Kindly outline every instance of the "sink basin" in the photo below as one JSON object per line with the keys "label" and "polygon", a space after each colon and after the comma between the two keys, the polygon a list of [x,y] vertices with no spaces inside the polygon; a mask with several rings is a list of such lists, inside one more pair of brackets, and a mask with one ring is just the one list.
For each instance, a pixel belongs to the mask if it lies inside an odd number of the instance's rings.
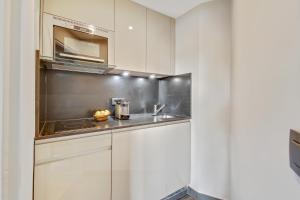
{"label": "sink basin", "polygon": [[176,117],[176,116],[164,114],[165,115],[163,115],[156,116],[163,119],[171,119]]}
{"label": "sink basin", "polygon": [[155,121],[160,121],[170,119],[176,118],[176,116],[164,114],[165,115],[160,115],[154,116]]}

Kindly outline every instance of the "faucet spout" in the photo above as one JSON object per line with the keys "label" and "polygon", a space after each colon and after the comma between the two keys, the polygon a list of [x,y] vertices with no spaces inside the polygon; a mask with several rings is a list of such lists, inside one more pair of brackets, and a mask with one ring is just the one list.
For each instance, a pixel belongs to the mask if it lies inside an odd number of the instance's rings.
{"label": "faucet spout", "polygon": [[164,104],[159,107],[158,105],[154,105],[154,111],[152,115],[155,116],[157,116],[159,112],[160,112],[167,106]]}

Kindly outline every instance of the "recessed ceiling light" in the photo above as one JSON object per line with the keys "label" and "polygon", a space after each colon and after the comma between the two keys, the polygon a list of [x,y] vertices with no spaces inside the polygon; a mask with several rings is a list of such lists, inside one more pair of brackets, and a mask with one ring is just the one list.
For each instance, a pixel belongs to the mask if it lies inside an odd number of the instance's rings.
{"label": "recessed ceiling light", "polygon": [[155,79],[156,77],[156,75],[154,74],[152,74],[148,77],[151,79]]}
{"label": "recessed ceiling light", "polygon": [[130,30],[133,30],[133,26],[128,26],[129,31]]}
{"label": "recessed ceiling light", "polygon": [[123,76],[128,77],[130,73],[127,71],[126,71],[122,73]]}
{"label": "recessed ceiling light", "polygon": [[173,80],[176,82],[181,82],[181,78],[177,77],[176,76]]}
{"label": "recessed ceiling light", "polygon": [[136,80],[138,80],[140,82],[144,81],[144,78],[140,77]]}
{"label": "recessed ceiling light", "polygon": [[114,75],[113,78],[115,80],[119,80],[120,78],[120,76],[116,75]]}

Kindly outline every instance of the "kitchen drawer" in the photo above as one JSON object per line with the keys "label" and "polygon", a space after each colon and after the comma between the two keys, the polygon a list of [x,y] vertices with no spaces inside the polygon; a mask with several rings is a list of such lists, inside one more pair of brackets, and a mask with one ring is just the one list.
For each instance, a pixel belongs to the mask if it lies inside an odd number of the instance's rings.
{"label": "kitchen drawer", "polygon": [[111,149],[111,134],[101,134],[103,135],[90,136],[72,139],[68,140],[58,141],[40,144],[35,144],[35,165],[37,165],[55,161],[57,161],[69,158],[86,155],[108,149]]}

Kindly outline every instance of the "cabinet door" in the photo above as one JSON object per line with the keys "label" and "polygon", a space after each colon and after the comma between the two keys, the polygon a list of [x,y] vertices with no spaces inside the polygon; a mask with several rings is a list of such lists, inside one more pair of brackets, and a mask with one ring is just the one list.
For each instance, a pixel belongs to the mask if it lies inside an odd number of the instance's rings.
{"label": "cabinet door", "polygon": [[77,1],[71,0],[44,0],[44,12],[71,19],[101,27],[108,30],[114,30],[114,0],[75,0]]}
{"label": "cabinet door", "polygon": [[151,73],[164,74],[169,75],[167,74],[172,74],[172,70],[171,66],[172,60],[172,48],[174,47],[172,43],[173,42],[172,35],[172,19],[166,16],[151,10],[147,10],[147,62],[146,66],[147,72]]}
{"label": "cabinet door", "polygon": [[133,71],[141,72],[145,72],[146,60],[146,8],[139,5],[128,0],[116,0],[115,3],[115,63],[118,69],[128,70]]}
{"label": "cabinet door", "polygon": [[164,152],[164,138],[163,134],[161,135],[160,129],[154,128],[143,129],[132,131],[113,133],[112,174],[112,200],[159,200],[166,196],[165,193],[165,184],[166,176],[164,173],[166,170],[166,155]]}
{"label": "cabinet door", "polygon": [[80,200],[84,199],[95,200],[111,200],[111,144],[110,135],[100,135],[102,136],[89,137],[65,141],[36,145],[35,153],[34,186],[34,200]]}
{"label": "cabinet door", "polygon": [[170,125],[131,131],[119,132],[113,133],[112,172],[112,200],[159,200],[184,187],[189,184],[190,170],[190,132],[189,123],[179,123]]}
{"label": "cabinet door", "polygon": [[176,124],[168,126],[167,125],[165,130],[168,138],[166,145],[167,163],[167,169],[166,173],[167,177],[166,186],[166,193],[171,194],[180,189],[186,186],[190,183],[190,165],[191,159],[190,154],[191,156],[190,149],[191,151],[190,142],[190,123],[179,123],[181,124]]}

